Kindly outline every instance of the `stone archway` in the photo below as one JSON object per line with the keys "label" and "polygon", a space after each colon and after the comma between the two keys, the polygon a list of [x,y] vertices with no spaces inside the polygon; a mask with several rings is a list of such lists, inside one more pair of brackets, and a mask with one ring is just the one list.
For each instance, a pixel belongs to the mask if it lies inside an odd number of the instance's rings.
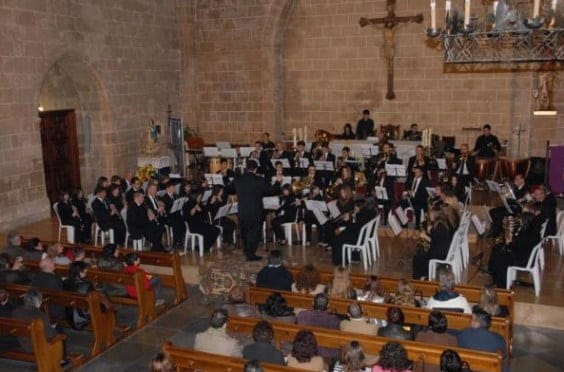
{"label": "stone archway", "polygon": [[45,110],[74,109],[76,114],[79,149],[80,167],[82,186],[86,193],[91,192],[98,176],[103,175],[111,175],[115,168],[110,136],[108,134],[111,129],[108,99],[104,88],[93,67],[83,58],[72,53],[66,53],[56,59],[54,63],[50,64],[40,85],[37,101]]}

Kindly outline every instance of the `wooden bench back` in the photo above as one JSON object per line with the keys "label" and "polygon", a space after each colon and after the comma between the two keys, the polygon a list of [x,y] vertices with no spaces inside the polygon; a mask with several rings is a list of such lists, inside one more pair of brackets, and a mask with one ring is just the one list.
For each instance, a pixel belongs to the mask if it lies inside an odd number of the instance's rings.
{"label": "wooden bench back", "polygon": [[[319,346],[342,349],[348,342],[355,340],[361,343],[366,354],[378,355],[383,345],[393,340],[388,338],[364,335],[336,330],[305,326],[272,321],[275,341],[278,346],[283,342],[292,342],[299,331],[305,329],[312,331],[315,335]],[[502,354],[489,353],[460,348],[450,348],[457,352],[461,358],[469,363],[473,371],[502,371]],[[445,346],[393,339],[403,345],[407,351],[409,358],[415,362],[420,361],[430,364],[440,365],[440,357],[445,348]],[[252,334],[253,327],[259,319],[237,317],[233,316],[229,320],[227,324],[228,331],[248,335]]]}
{"label": "wooden bench back", "polygon": [[[245,360],[240,358],[225,356],[198,351],[191,349],[177,347],[168,341],[163,347],[163,351],[167,352],[171,357],[174,362],[176,367],[176,371],[224,371],[229,372],[240,371],[244,370]],[[261,363],[262,369],[267,372],[298,371],[303,371],[297,369],[266,363]]]}
{"label": "wooden bench back", "polygon": [[49,342],[44,334],[43,323],[41,319],[36,319],[31,321],[25,321],[8,318],[0,318],[0,333],[12,335],[18,337],[27,338],[31,339],[34,351],[33,355],[19,350],[1,353],[0,356],[5,358],[25,361],[35,363],[39,372],[56,372],[61,371],[60,362],[63,357],[63,342],[61,337],[57,337]]}
{"label": "wooden bench back", "polygon": [[[403,312],[406,323],[427,326],[429,314],[432,310],[412,307],[400,307]],[[313,306],[313,296],[309,295],[282,291],[275,291],[280,293],[287,300],[288,305],[296,308],[311,309]],[[379,304],[367,302],[360,302],[365,315],[371,318],[386,319],[387,310],[391,307],[397,307],[396,305],[388,304]],[[471,315],[449,312],[445,312],[449,329],[460,330],[471,326]],[[510,332],[509,334],[509,323],[508,319],[493,317],[490,330],[503,336],[509,351]],[[254,287],[250,287],[248,293],[249,303],[255,305],[265,303],[267,298],[274,292],[273,290]],[[329,311],[341,314],[347,314],[349,305],[355,301],[351,300],[331,298],[329,302]]]}
{"label": "wooden bench back", "polygon": [[[150,321],[156,318],[155,297],[154,290],[145,288],[143,274],[139,273],[131,274],[120,272],[105,271],[92,268],[87,270],[87,279],[95,284],[100,283],[127,285],[134,285],[137,291],[137,298],[114,296],[110,297],[111,302],[127,305],[139,306],[137,327],[141,327]],[[57,265],[55,271],[56,274],[62,277],[69,277],[69,266]],[[25,266],[36,271],[39,270],[39,261],[24,260]]]}
{"label": "wooden bench back", "polygon": [[[143,252],[120,248],[119,252],[120,257],[124,258],[128,253],[137,253],[141,259],[142,265],[149,265],[161,267],[166,267],[172,269],[172,274],[156,273],[152,272],[153,275],[159,277],[163,286],[173,288],[175,293],[174,303],[178,304],[186,300],[188,296],[182,272],[181,258],[177,250],[173,254],[156,252]],[[103,253],[103,248],[91,245],[81,245],[85,249],[87,257],[91,258],[100,259]],[[71,248],[77,246],[66,243],[60,243],[66,248]],[[57,243],[53,241],[42,241],[45,245]],[[22,242],[29,241],[22,238]]]}
{"label": "wooden bench back", "polygon": [[[108,310],[102,313],[101,306],[100,293],[94,290],[88,294],[83,294],[72,292],[47,289],[41,289],[45,304],[53,303],[68,307],[74,307],[88,310],[91,321],[91,327],[94,337],[93,345],[91,349],[91,357],[100,353],[105,349],[114,344],[116,340],[113,333],[115,326],[115,311]],[[13,296],[20,296],[26,293],[32,286],[17,285],[11,284],[2,286]]]}

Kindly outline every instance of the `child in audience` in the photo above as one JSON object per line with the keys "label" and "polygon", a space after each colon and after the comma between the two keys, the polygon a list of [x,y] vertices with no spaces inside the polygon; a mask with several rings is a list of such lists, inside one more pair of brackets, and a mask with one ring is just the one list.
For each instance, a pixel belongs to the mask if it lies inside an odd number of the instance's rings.
{"label": "child in audience", "polygon": [[[164,304],[164,300],[160,297],[161,287],[161,283],[159,278],[152,275],[146,273],[145,270],[140,267],[140,256],[136,253],[129,253],[125,259],[126,265],[123,271],[130,274],[139,273],[143,274],[144,282],[144,287],[147,289],[153,289],[155,293],[156,303],[157,306]],[[138,296],[137,291],[134,285],[126,285],[125,287],[127,292],[130,297],[135,298]]]}

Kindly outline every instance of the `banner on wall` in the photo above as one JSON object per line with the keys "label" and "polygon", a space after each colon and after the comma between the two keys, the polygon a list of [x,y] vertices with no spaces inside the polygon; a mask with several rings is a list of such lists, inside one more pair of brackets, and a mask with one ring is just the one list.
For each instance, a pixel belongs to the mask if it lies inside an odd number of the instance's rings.
{"label": "banner on wall", "polygon": [[549,167],[548,182],[554,195],[564,193],[564,145],[559,146],[550,146],[548,155],[549,163]]}

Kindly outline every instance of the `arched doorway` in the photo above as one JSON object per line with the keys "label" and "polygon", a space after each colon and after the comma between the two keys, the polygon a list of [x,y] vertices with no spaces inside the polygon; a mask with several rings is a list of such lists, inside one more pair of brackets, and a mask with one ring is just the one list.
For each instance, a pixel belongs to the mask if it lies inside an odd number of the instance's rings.
{"label": "arched doorway", "polygon": [[111,146],[109,146],[111,139],[106,135],[110,130],[108,101],[103,87],[92,66],[87,63],[85,59],[73,54],[66,54],[56,59],[47,70],[41,84],[37,101],[44,113],[53,111],[62,112],[73,112],[76,119],[76,130],[78,163],[82,187],[86,193],[91,192],[98,176],[103,175],[111,175],[115,169]]}

